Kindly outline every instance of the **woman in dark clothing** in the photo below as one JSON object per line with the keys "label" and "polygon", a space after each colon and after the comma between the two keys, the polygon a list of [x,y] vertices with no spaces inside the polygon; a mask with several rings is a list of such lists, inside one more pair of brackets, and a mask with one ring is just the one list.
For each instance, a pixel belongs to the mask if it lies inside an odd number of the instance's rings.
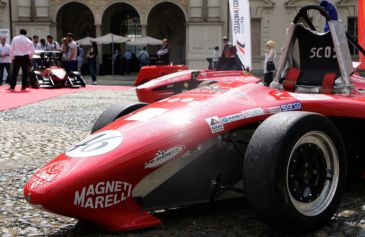
{"label": "woman in dark clothing", "polygon": [[242,65],[236,55],[235,48],[233,45],[226,45],[222,54],[222,56],[220,60],[218,62],[216,70],[218,71],[237,70],[243,70]]}
{"label": "woman in dark clothing", "polygon": [[91,76],[92,80],[92,84],[95,85],[97,84],[96,75],[96,58],[98,54],[98,51],[96,42],[92,42],[92,46],[89,50],[87,54],[88,63],[89,69]]}

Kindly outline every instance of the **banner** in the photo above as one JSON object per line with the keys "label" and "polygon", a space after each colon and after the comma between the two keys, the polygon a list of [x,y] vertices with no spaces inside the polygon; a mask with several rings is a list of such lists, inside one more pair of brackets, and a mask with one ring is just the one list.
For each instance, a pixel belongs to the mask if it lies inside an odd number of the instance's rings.
{"label": "banner", "polygon": [[[365,9],[365,5],[364,0],[358,0],[358,41],[359,45],[363,48],[365,48]],[[362,62],[361,68],[364,69],[365,69],[365,57],[363,54],[359,53],[360,59],[361,64]]]}
{"label": "banner", "polygon": [[249,0],[229,0],[230,11],[233,41],[232,43],[236,46],[238,56],[242,64],[247,68],[252,69],[252,56],[251,33],[251,28],[250,9]]}
{"label": "banner", "polygon": [[0,29],[0,37],[5,37],[6,39],[6,43],[10,44],[11,41],[10,36],[10,30],[8,29]]}

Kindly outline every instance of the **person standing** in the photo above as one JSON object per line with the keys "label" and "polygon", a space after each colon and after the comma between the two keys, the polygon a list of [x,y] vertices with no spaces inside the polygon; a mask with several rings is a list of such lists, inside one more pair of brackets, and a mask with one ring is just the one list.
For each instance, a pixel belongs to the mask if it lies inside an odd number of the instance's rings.
{"label": "person standing", "polygon": [[61,46],[61,54],[62,52],[61,57],[61,67],[65,69],[67,72],[68,64],[68,54],[69,50],[68,41],[66,37],[64,37],[63,39],[62,37]]}
{"label": "person standing", "polygon": [[163,43],[162,48],[158,50],[157,54],[158,58],[158,63],[161,64],[166,65],[170,64],[170,58],[169,60],[170,54],[170,49],[168,44],[168,40],[167,39],[163,39]]}
{"label": "person standing", "polygon": [[84,54],[84,49],[79,45],[81,44],[77,43],[78,52],[77,59],[78,63],[77,66],[78,70],[77,71],[81,73],[81,69],[83,64]]}
{"label": "person standing", "polygon": [[2,86],[3,81],[4,69],[6,69],[7,75],[6,83],[10,83],[10,62],[11,64],[10,55],[10,44],[9,46],[6,42],[6,38],[2,37],[1,39],[0,37],[0,86]]}
{"label": "person standing", "polygon": [[29,70],[31,64],[31,60],[33,57],[35,50],[32,41],[26,37],[27,32],[24,28],[20,30],[20,35],[13,38],[10,48],[10,57],[13,63],[12,77],[9,90],[14,91],[17,83],[17,78],[20,68],[22,68],[22,91],[26,90]]}
{"label": "person standing", "polygon": [[[34,35],[33,38],[33,45],[34,49],[38,51],[38,50],[42,50],[41,47],[41,46],[39,42],[39,37],[38,35]],[[41,62],[41,59],[38,54],[36,57],[37,58],[32,58],[32,64],[34,69],[36,69],[40,66]]]}
{"label": "person standing", "polygon": [[131,63],[133,55],[132,54],[128,48],[124,54],[125,64],[125,70],[127,75],[130,75],[131,73]]}
{"label": "person standing", "polygon": [[139,52],[137,56],[139,60],[140,68],[144,67],[142,66],[147,66],[149,61],[149,55],[146,49],[146,47],[142,47],[144,48]]}
{"label": "person standing", "polygon": [[217,66],[219,58],[218,51],[219,51],[219,47],[217,46],[216,46],[213,51],[212,56],[212,69],[215,70]]}
{"label": "person standing", "polygon": [[73,71],[77,71],[77,63],[78,65],[77,56],[77,46],[75,41],[73,38],[73,34],[71,33],[67,33],[66,36],[68,43],[68,49],[69,47],[68,56],[68,63],[66,71],[67,71],[68,75],[70,75],[70,72]]}
{"label": "person standing", "polygon": [[270,40],[266,43],[266,46],[267,50],[265,54],[264,69],[264,85],[268,87],[273,80],[273,73],[275,70],[275,65],[274,60],[276,56],[275,43],[274,41]]}
{"label": "person standing", "polygon": [[47,51],[56,51],[60,50],[60,45],[57,43],[59,42],[53,41],[53,36],[49,35],[47,37]]}
{"label": "person standing", "polygon": [[97,43],[96,42],[92,42],[92,46],[89,50],[87,54],[88,64],[90,73],[92,80],[92,84],[95,85],[97,84],[96,73],[96,60],[98,53]]}

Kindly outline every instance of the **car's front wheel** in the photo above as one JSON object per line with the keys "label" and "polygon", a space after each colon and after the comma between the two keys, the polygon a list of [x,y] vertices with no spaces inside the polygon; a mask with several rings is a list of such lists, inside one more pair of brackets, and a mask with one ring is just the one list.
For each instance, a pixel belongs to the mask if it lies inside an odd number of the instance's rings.
{"label": "car's front wheel", "polygon": [[336,211],[345,188],[347,169],[347,163],[344,144],[338,130],[328,118],[318,114],[306,112],[286,112],[271,116],[261,124],[255,132],[246,151],[244,163],[244,182],[249,204],[263,221],[283,232],[292,233],[301,233],[311,231],[327,223]]}

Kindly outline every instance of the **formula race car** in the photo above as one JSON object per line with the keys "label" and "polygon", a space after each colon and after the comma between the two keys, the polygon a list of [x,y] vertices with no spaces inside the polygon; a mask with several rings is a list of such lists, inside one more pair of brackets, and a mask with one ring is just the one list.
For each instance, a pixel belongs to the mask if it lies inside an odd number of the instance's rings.
{"label": "formula race car", "polygon": [[66,71],[60,64],[60,51],[43,51],[37,50],[35,56],[39,62],[39,66],[33,70],[31,74],[30,81],[29,85],[33,88],[47,87],[51,88],[56,87],[70,87],[77,88],[86,86],[86,84],[82,77],[80,73],[76,71],[72,71],[67,75]]}
{"label": "formula race car", "polygon": [[[318,6],[306,6],[299,11],[289,29],[275,80],[270,88],[257,83],[259,79],[250,74],[241,75],[246,81],[224,79],[150,104],[140,103],[128,106],[116,105],[105,111],[95,122],[91,136],[78,143],[37,171],[24,186],[24,196],[29,203],[48,211],[90,222],[109,231],[124,231],[160,225],[160,220],[153,215],[154,210],[174,208],[223,199],[246,196],[249,204],[261,220],[282,232],[297,233],[312,231],[326,224],[336,211],[345,190],[348,168],[354,158],[365,158],[365,149],[362,140],[365,130],[365,79],[361,77],[352,78],[353,69],[344,28],[339,22],[331,19],[324,9]],[[330,32],[319,33],[298,23],[303,21],[313,28],[307,11],[317,11],[328,21]]]}

